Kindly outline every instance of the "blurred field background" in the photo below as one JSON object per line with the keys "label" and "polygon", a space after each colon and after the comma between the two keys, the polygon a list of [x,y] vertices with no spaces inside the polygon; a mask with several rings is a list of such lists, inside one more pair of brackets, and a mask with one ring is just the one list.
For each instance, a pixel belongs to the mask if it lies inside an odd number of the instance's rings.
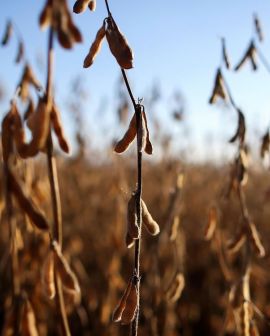
{"label": "blurred field background", "polygon": [[[149,70],[152,61],[151,54],[146,55],[149,63],[140,58],[137,66],[130,76],[137,71],[142,77],[134,77],[134,84],[144,101],[148,115],[154,151],[153,158],[145,158],[143,165],[143,199],[162,230],[157,238],[152,238],[144,230],[142,241],[141,279],[142,289],[141,300],[140,335],[163,336],[236,335],[233,313],[228,302],[231,283],[224,279],[224,266],[237,277],[241,263],[241,256],[228,253],[226,249],[227,243],[237,232],[241,216],[237,197],[233,193],[229,198],[223,197],[229,183],[231,165],[237,148],[227,142],[235,130],[235,117],[225,105],[210,109],[207,105],[217,62],[207,60],[207,72],[202,74],[203,62],[201,55],[198,66],[192,68],[188,74],[183,69],[185,62],[181,63],[181,47],[177,52],[181,65],[177,77],[181,78],[182,69],[187,82],[173,78],[173,84],[166,86],[171,77],[163,78],[166,69],[157,74],[158,80]],[[129,327],[112,323],[112,313],[126,286],[132,270],[133,250],[128,250],[125,244],[126,222],[126,205],[131,193],[136,187],[136,159],[134,146],[121,156],[113,152],[113,144],[124,133],[131,116],[131,109],[118,72],[106,71],[116,65],[107,61],[108,55],[102,56],[91,81],[91,71],[85,75],[73,68],[67,76],[60,60],[64,53],[58,50],[58,64],[55,91],[73,149],[71,156],[65,156],[56,148],[57,163],[63,212],[63,252],[78,277],[83,292],[80,304],[67,295],[65,299],[72,335],[127,335]],[[244,188],[250,213],[259,231],[266,250],[264,259],[252,258],[251,298],[260,313],[253,313],[261,335],[269,335],[270,307],[269,245],[270,189],[269,162],[260,160],[260,142],[270,120],[268,102],[270,80],[261,68],[255,75],[247,71],[243,75],[227,74],[243,107],[247,109],[248,131],[248,143],[250,150],[249,180]],[[17,224],[16,239],[19,249],[19,265],[23,289],[27,292],[34,309],[39,335],[58,335],[59,328],[53,302],[47,299],[42,290],[41,269],[48,250],[48,239],[32,227],[20,210],[16,208]],[[27,160],[27,164],[14,160],[14,166],[31,195],[52,221],[49,186],[46,170],[46,157],[41,153],[38,158]],[[1,194],[0,261],[0,331],[4,324],[10,305],[11,266],[9,256],[9,233],[6,222],[6,208]],[[14,86],[21,73],[8,59],[13,51],[0,51],[8,70],[0,69],[0,95],[1,117],[6,112]],[[241,43],[232,39],[234,57],[242,51],[249,37],[250,15],[255,8],[249,3],[243,16],[246,24]],[[217,238],[206,242],[205,235],[209,210],[213,205],[218,209]],[[185,286],[176,302],[167,295],[176,271],[184,274]],[[26,35],[25,40],[30,56],[40,76],[45,75],[42,69],[43,54],[37,54]],[[177,189],[177,178],[180,173],[184,175],[184,183],[173,211],[171,207],[173,196]],[[210,36],[215,42],[213,49],[219,56],[220,44],[218,35],[224,32],[217,28]],[[171,240],[171,226],[176,217],[179,223],[176,239]],[[119,15],[127,28],[130,24],[124,20],[132,14],[123,10]],[[198,39],[198,27],[190,40],[184,40],[184,47]],[[81,63],[88,46],[83,49],[70,52],[79,54]],[[148,45],[139,47],[140,43],[131,35],[131,41],[138,43],[137,54]],[[17,22],[24,35],[23,19],[19,18]],[[146,67],[148,78],[140,88]],[[15,7],[8,5],[6,15],[10,15]],[[257,5],[261,11],[266,9],[260,0]],[[191,52],[197,53],[202,50],[201,46]],[[170,53],[164,63],[170,64]],[[206,83],[200,79],[206,74]],[[198,80],[192,95],[193,84]],[[269,42],[264,49],[269,52]],[[213,6],[207,1],[206,8]],[[11,80],[7,71],[12,71]],[[189,13],[187,4],[184,9]],[[88,28],[83,20],[84,29]],[[179,39],[184,38],[181,32]]]}

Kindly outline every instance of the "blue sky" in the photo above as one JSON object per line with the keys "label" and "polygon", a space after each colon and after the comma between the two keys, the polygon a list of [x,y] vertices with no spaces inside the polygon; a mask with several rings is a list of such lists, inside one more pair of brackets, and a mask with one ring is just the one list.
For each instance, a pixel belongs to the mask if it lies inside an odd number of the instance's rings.
{"label": "blue sky", "polygon": [[[204,158],[210,151],[218,157],[222,155],[219,143],[229,138],[235,130],[235,117],[234,112],[207,105],[216,69],[220,61],[220,35],[227,39],[227,46],[233,65],[238,62],[246,48],[253,33],[252,16],[254,12],[258,14],[262,23],[265,39],[261,49],[270,62],[270,3],[265,0],[214,1],[206,0],[202,2],[191,0],[187,1],[127,0],[110,0],[111,11],[120,28],[126,36],[135,53],[135,67],[128,74],[136,96],[141,97],[151,88],[153,82],[157,81],[163,94],[163,101],[156,111],[162,121],[164,127],[172,128],[172,132],[178,132],[167,119],[170,105],[170,98],[175,90],[181,90],[185,97],[187,106],[186,115],[186,125],[191,130],[197,157]],[[116,135],[122,132],[122,127],[117,130],[114,119],[117,102],[115,98],[116,84],[120,75],[119,69],[105,42],[93,66],[89,69],[82,69],[83,60],[106,13],[104,1],[97,0],[97,8],[95,13],[87,11],[81,15],[72,15],[83,35],[83,44],[75,46],[72,51],[66,51],[56,47],[55,86],[59,104],[65,109],[64,102],[67,98],[71,80],[78,75],[82,77],[89,94],[89,98],[83,112],[87,117],[86,123],[89,132],[95,134],[97,140],[102,138],[105,131]],[[270,120],[270,104],[269,100],[270,76],[261,65],[256,73],[252,72],[247,64],[239,73],[224,72],[235,99],[246,115],[250,131],[250,140],[254,141],[254,132],[263,133]],[[38,57],[45,58],[47,42],[47,33],[39,30],[37,19],[44,1],[29,1],[13,0],[0,3],[0,33],[4,30],[6,19],[11,18],[19,28],[24,38],[29,59],[41,80],[45,82],[45,73],[40,70],[36,61]],[[16,44],[14,39],[8,47],[0,49],[0,81],[6,84],[8,94],[12,93],[21,73],[21,67],[14,64]],[[101,133],[96,123],[97,113],[104,113],[103,120],[105,125]],[[71,119],[64,112],[63,117],[68,133],[72,128]],[[105,110],[97,112],[101,99],[104,101]],[[9,105],[5,102],[1,106],[3,112]],[[205,151],[205,143],[208,138],[208,147]],[[75,3],[69,0],[70,7]],[[224,150],[231,147],[227,145]]]}

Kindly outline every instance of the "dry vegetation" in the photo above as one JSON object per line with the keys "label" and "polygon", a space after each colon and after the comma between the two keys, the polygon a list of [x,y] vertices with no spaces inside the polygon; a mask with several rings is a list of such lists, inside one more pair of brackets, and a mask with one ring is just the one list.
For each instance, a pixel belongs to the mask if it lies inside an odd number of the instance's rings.
{"label": "dry vegetation", "polygon": [[[211,164],[203,166],[188,164],[165,155],[167,136],[155,135],[155,140],[163,144],[163,157],[159,162],[144,160],[146,154],[151,156],[153,149],[147,120],[148,114],[141,100],[136,102],[125,71],[133,67],[133,51],[114,19],[106,0],[107,14],[84,61],[84,68],[92,66],[105,38],[120,69],[123,78],[119,106],[119,118],[121,122],[127,121],[129,99],[134,110],[125,133],[114,146],[114,154],[101,164],[94,163],[94,154],[90,159],[85,156],[86,143],[82,133],[77,133],[78,151],[77,156],[64,159],[54,148],[54,140],[58,142],[60,152],[69,153],[69,145],[53,91],[53,60],[55,36],[63,48],[68,49],[83,39],[74,21],[65,0],[47,0],[39,17],[41,28],[48,28],[47,80],[44,86],[39,82],[25,58],[23,41],[19,35],[16,63],[23,63],[23,74],[10,103],[10,108],[3,118],[1,135],[2,175],[0,246],[0,327],[3,335],[130,335],[172,336],[177,335],[268,335],[270,330],[269,279],[269,204],[270,193],[269,172],[250,167],[246,133],[245,113],[236,104],[224,75],[231,66],[224,39],[222,39],[222,61],[217,70],[209,103],[214,104],[221,99],[237,113],[238,121],[236,131],[229,141],[235,148],[235,159],[222,167]],[[255,34],[241,60],[235,67],[236,72],[249,60],[253,70],[257,69],[257,55],[267,69],[267,64],[257,44],[263,40],[261,25],[256,15],[254,19]],[[93,0],[76,0],[73,10],[78,14],[88,9],[94,11],[97,3]],[[13,23],[8,21],[1,44],[6,47],[13,36]],[[270,138],[268,129],[262,138],[261,157],[269,155]],[[183,117],[183,108],[173,112],[174,122],[180,122]],[[75,120],[79,129],[83,122],[77,108]],[[136,155],[125,153],[129,146],[136,146]]]}

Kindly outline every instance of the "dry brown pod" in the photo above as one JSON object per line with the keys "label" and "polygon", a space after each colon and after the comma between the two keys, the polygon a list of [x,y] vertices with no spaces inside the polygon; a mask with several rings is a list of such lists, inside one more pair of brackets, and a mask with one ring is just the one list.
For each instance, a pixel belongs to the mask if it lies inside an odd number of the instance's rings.
{"label": "dry brown pod", "polygon": [[17,201],[20,207],[27,215],[29,217],[31,221],[37,228],[41,230],[47,231],[49,230],[49,226],[47,221],[44,215],[24,192],[20,186],[12,172],[8,169],[7,170],[9,187]]}
{"label": "dry brown pod", "polygon": [[22,76],[19,82],[18,87],[20,87],[20,91],[19,94],[22,100],[25,101],[28,99],[29,95],[29,86],[31,85],[38,91],[42,90],[41,89],[41,85],[37,79],[36,78],[29,64],[26,64],[24,68]]}
{"label": "dry brown pod", "polygon": [[169,302],[176,302],[181,296],[183,290],[185,286],[185,279],[183,273],[180,272],[175,275],[175,276],[167,291],[166,292],[166,297]]}
{"label": "dry brown pod", "polygon": [[269,130],[268,128],[266,132],[263,136],[261,140],[260,155],[262,159],[264,158],[267,152],[269,152],[270,148],[270,137]]}
{"label": "dry brown pod", "polygon": [[139,123],[137,132],[138,144],[138,150],[139,152],[143,152],[145,149],[147,141],[147,133],[145,120],[143,117],[142,112],[139,113],[140,118],[139,119]]}
{"label": "dry brown pod", "polygon": [[94,42],[93,42],[87,55],[84,60],[84,65],[83,63],[84,68],[88,68],[89,67],[93,64],[94,60],[96,57],[101,48],[102,42],[105,36],[106,31],[105,30],[105,23],[103,23],[102,27],[99,29],[96,35]]}
{"label": "dry brown pod", "polygon": [[95,11],[96,7],[96,0],[90,0],[89,5],[88,6],[91,11]]}
{"label": "dry brown pod", "polygon": [[129,146],[132,143],[136,136],[136,117],[135,112],[130,122],[128,129],[121,140],[119,140],[114,149],[115,152],[118,153],[123,153]]}
{"label": "dry brown pod", "polygon": [[254,21],[255,29],[256,33],[260,42],[262,42],[264,39],[263,33],[261,25],[259,18],[257,14],[254,14],[253,19],[254,17]]}
{"label": "dry brown pod", "polygon": [[73,12],[77,14],[82,13],[86,10],[89,4],[90,0],[77,0],[74,5],[73,8]]}
{"label": "dry brown pod", "polygon": [[261,257],[261,258],[265,257],[265,249],[262,243],[258,232],[256,227],[254,223],[249,223],[248,225],[248,229],[249,237],[254,248],[259,257]]}
{"label": "dry brown pod", "polygon": [[45,29],[46,28],[52,23],[53,7],[53,0],[47,0],[47,1],[41,13],[40,12],[39,20],[39,24],[41,29]]}
{"label": "dry brown pod", "polygon": [[2,139],[2,150],[3,160],[4,162],[8,162],[8,160],[13,151],[13,138],[12,129],[14,118],[14,109],[17,106],[13,103],[10,110],[3,119],[2,122],[1,129],[2,127],[1,141]]}
{"label": "dry brown pod", "polygon": [[160,230],[158,223],[153,219],[144,201],[142,200],[141,199],[142,213],[142,220],[145,227],[150,234],[154,236],[158,234],[159,234]]}
{"label": "dry brown pod", "polygon": [[234,238],[228,242],[227,247],[228,252],[233,253],[237,253],[241,248],[245,242],[246,240],[246,233],[243,227],[242,227],[240,231],[236,234]]}
{"label": "dry brown pod", "polygon": [[15,63],[17,63],[17,64],[21,62],[24,57],[24,45],[22,41],[20,41],[18,47],[17,54],[15,59]]}
{"label": "dry brown pod", "polygon": [[222,45],[222,57],[224,62],[227,69],[230,69],[231,67],[230,61],[229,58],[227,51],[225,38],[223,38],[221,39]]}
{"label": "dry brown pod", "polygon": [[227,100],[227,95],[225,87],[224,82],[223,76],[220,68],[218,68],[215,79],[214,86],[209,102],[210,104],[214,104],[217,100],[219,98],[220,98],[225,101]]}
{"label": "dry brown pod", "polygon": [[144,108],[143,109],[142,114],[145,125],[146,131],[146,142],[145,147],[144,149],[147,154],[151,155],[153,153],[153,149],[152,144],[150,140],[149,130],[148,127],[146,115]]}
{"label": "dry brown pod", "polygon": [[38,336],[38,332],[37,328],[35,315],[34,312],[32,305],[28,299],[26,299],[23,306],[22,310],[21,325],[21,335],[24,336]]}
{"label": "dry brown pod", "polygon": [[120,300],[113,313],[113,314],[112,318],[113,322],[117,322],[121,321],[122,316],[123,312],[124,311],[126,306],[126,302],[128,295],[129,295],[132,284],[132,281],[130,280],[125,290],[123,295]]}
{"label": "dry brown pod", "polygon": [[120,31],[115,21],[111,17],[107,19],[107,23],[106,36],[109,46],[110,49],[113,55],[116,59],[121,68],[125,69],[129,69],[133,67],[133,54],[132,50],[129,46],[127,40],[123,34]]}
{"label": "dry brown pod", "polygon": [[53,241],[52,246],[52,247],[54,254],[55,270],[59,276],[61,280],[63,287],[67,290],[71,292],[80,293],[80,288],[78,280],[75,274],[71,269],[66,259],[62,253],[59,244],[55,241]]}
{"label": "dry brown pod", "polygon": [[205,232],[204,237],[207,241],[211,240],[214,235],[216,229],[218,218],[218,211],[216,206],[211,206],[208,212],[208,216],[206,228]]}
{"label": "dry brown pod", "polygon": [[130,233],[126,232],[126,236],[125,241],[127,248],[130,248],[134,245],[135,241],[129,234]]}
{"label": "dry brown pod", "polygon": [[257,52],[255,45],[253,40],[252,40],[247,50],[242,58],[236,66],[234,70],[236,71],[240,70],[245,63],[249,60],[251,62],[252,68],[254,71],[257,70],[256,56]]}
{"label": "dry brown pod", "polygon": [[9,19],[6,24],[4,35],[3,35],[1,43],[3,46],[7,45],[10,40],[11,37],[13,32],[13,26],[11,21]]}
{"label": "dry brown pod", "polygon": [[131,282],[131,287],[126,299],[125,309],[124,310],[121,317],[121,324],[125,325],[129,324],[133,321],[135,317],[138,304],[138,297],[137,288],[134,279],[132,279]]}
{"label": "dry brown pod", "polygon": [[133,239],[138,239],[139,237],[139,232],[140,234],[139,228],[137,224],[137,220],[136,203],[136,193],[132,193],[131,197],[128,202],[127,211],[127,232],[130,238],[131,237]]}
{"label": "dry brown pod", "polygon": [[23,119],[26,120],[35,112],[35,107],[33,99],[30,96],[29,99],[28,104],[23,116]]}
{"label": "dry brown pod", "polygon": [[169,237],[170,241],[175,241],[177,237],[178,231],[180,220],[179,216],[174,216],[172,223],[171,222]]}
{"label": "dry brown pod", "polygon": [[62,47],[68,49],[72,48],[72,47],[75,42],[82,42],[82,37],[80,32],[73,22],[66,0],[59,1],[47,0],[47,1],[41,12],[39,20],[41,29],[50,25],[54,30],[57,36],[59,42]]}
{"label": "dry brown pod", "polygon": [[242,305],[241,314],[241,324],[242,334],[245,336],[250,336],[250,322],[251,318],[250,313],[250,303],[246,301],[244,301]]}
{"label": "dry brown pod", "polygon": [[67,140],[64,134],[64,132],[60,116],[60,113],[58,109],[55,104],[54,102],[52,105],[51,116],[51,120],[52,126],[58,140],[59,145],[62,150],[66,153],[69,153],[69,145]]}
{"label": "dry brown pod", "polygon": [[228,141],[231,143],[235,142],[238,138],[240,143],[244,143],[245,137],[246,128],[245,123],[245,119],[244,115],[240,109],[237,109],[238,115],[238,124],[237,129],[235,135]]}
{"label": "dry brown pod", "polygon": [[30,115],[27,121],[27,124],[30,129],[32,133],[32,138],[30,142],[26,144],[25,136],[25,132],[23,126],[22,121],[18,113],[15,114],[14,131],[14,138],[17,148],[18,152],[22,158],[26,158],[35,156],[41,150],[45,147],[49,132],[50,122],[50,116],[51,108],[49,104],[47,103],[45,98],[40,98],[35,112]]}
{"label": "dry brown pod", "polygon": [[42,288],[44,292],[49,299],[53,299],[55,296],[56,292],[55,288],[54,269],[54,253],[51,251],[49,251],[42,268],[41,281],[42,279]]}

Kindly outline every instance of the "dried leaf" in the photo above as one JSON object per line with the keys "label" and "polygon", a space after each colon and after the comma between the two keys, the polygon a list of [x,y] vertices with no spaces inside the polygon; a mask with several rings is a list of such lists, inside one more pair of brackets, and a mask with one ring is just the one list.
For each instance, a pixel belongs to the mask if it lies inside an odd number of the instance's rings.
{"label": "dried leaf", "polygon": [[99,29],[97,33],[94,41],[90,48],[89,52],[85,58],[84,63],[84,68],[90,67],[93,64],[94,60],[96,57],[101,48],[102,42],[105,36],[106,31],[105,30],[105,25],[104,23],[100,29]]}
{"label": "dried leaf", "polygon": [[109,47],[113,55],[116,59],[121,68],[125,69],[129,69],[133,67],[133,54],[132,50],[129,46],[127,41],[123,34],[120,31],[117,25],[113,19],[108,17],[107,22],[106,36],[109,46]]}

